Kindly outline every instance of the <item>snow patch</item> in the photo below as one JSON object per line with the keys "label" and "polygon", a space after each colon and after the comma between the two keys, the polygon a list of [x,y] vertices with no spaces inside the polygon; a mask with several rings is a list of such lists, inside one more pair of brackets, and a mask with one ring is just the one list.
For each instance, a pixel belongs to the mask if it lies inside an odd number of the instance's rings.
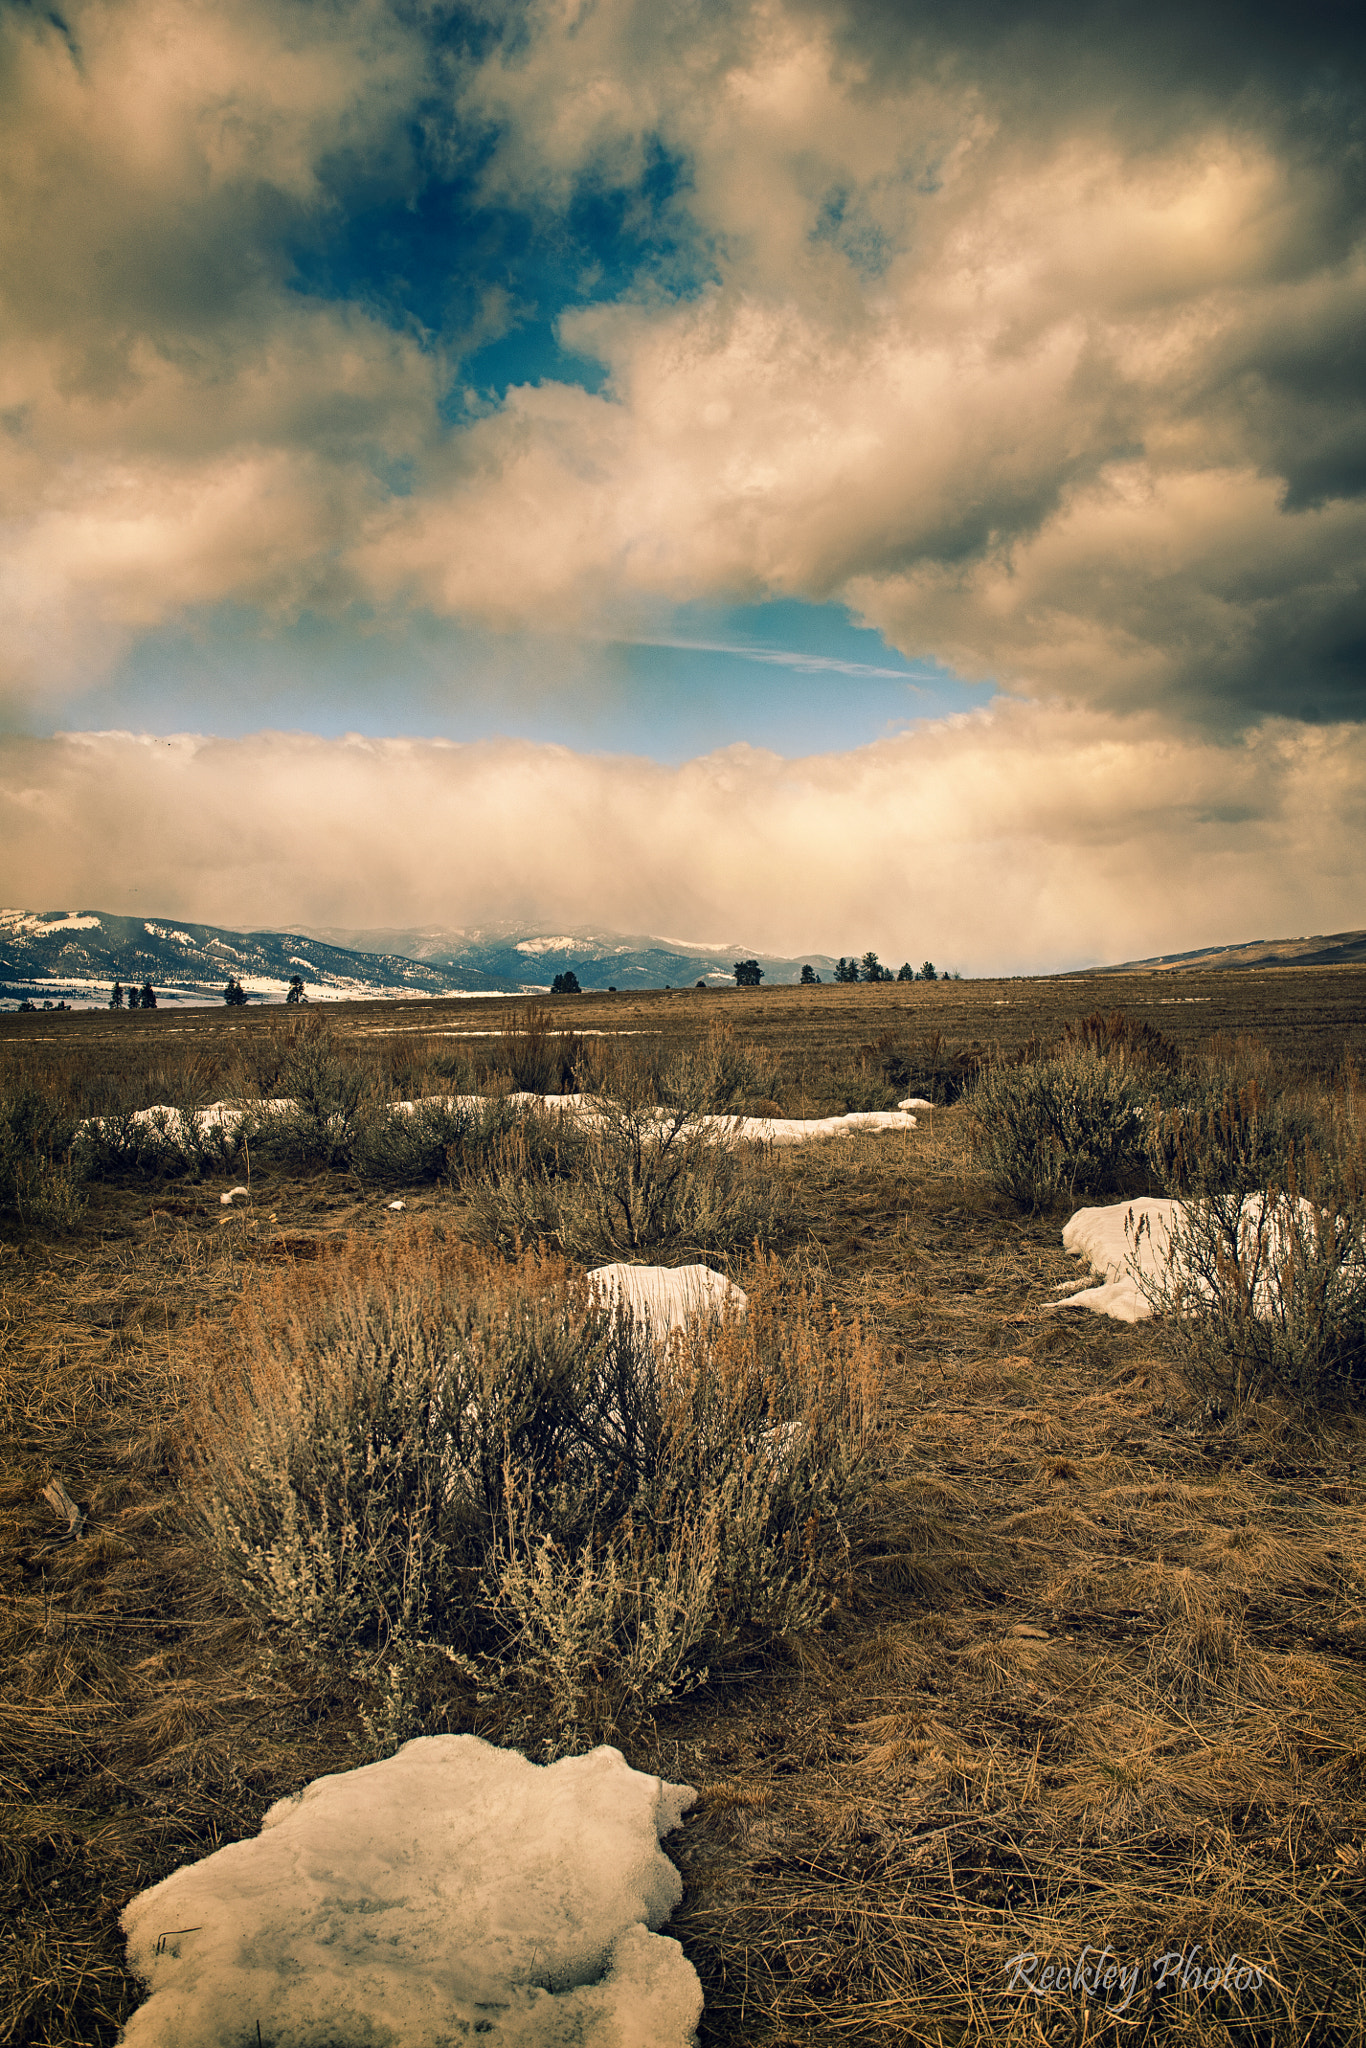
{"label": "snow patch", "polygon": [[634,1320],[646,1325],[657,1337],[684,1327],[693,1316],[722,1316],[728,1309],[743,1316],[749,1303],[743,1289],[702,1264],[671,1268],[614,1263],[591,1270],[588,1276],[590,1291],[604,1307],[624,1306]]}
{"label": "snow patch", "polygon": [[42,914],[10,910],[0,911],[0,929],[19,935],[47,936],[60,931],[102,929],[101,920],[93,915],[82,916],[77,910],[47,917]]}
{"label": "snow patch", "polygon": [[164,927],[149,921],[144,921],[144,930],[151,936],[193,947],[197,943],[189,933]]}
{"label": "snow patch", "polygon": [[[1045,1305],[1051,1309],[1082,1307],[1133,1324],[1154,1314],[1148,1295],[1168,1278],[1174,1234],[1179,1239],[1188,1216],[1188,1205],[1176,1199],[1153,1197],[1078,1210],[1062,1230],[1063,1249],[1084,1260],[1099,1284],[1062,1283],[1068,1297]],[[1255,1190],[1244,1197],[1238,1217],[1239,1255],[1263,1274],[1253,1293],[1256,1314],[1269,1316],[1277,1306],[1278,1276],[1294,1240],[1289,1198]],[[1299,1223],[1312,1243],[1315,1211],[1302,1197],[1298,1201]],[[1197,1292],[1213,1300],[1213,1287],[1197,1277]]]}
{"label": "snow patch", "polygon": [[258,1837],[229,1845],[132,1899],[122,1918],[131,1966],[151,1993],[124,2030],[124,2048],[249,2048],[260,2029],[276,2048],[364,2042],[368,2048],[444,2048],[455,2040],[482,2038],[500,2048],[692,2048],[702,2005],[700,1982],[678,1943],[657,1933],[682,1896],[682,1880],[659,1846],[697,1794],[629,1768],[618,1750],[605,1747],[543,1767],[467,1734],[412,1739],[389,1759],[319,1780],[268,1810]]}

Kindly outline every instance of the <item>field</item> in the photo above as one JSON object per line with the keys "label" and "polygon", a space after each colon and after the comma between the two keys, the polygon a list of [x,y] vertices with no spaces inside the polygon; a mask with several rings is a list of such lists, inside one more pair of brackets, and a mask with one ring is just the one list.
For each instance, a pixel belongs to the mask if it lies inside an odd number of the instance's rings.
{"label": "field", "polygon": [[[753,1169],[781,1195],[780,1268],[871,1331],[882,1357],[876,1482],[837,1601],[823,1624],[716,1669],[706,1687],[625,1730],[627,1760],[699,1788],[699,1807],[669,1847],[687,1887],[671,1926],[704,1982],[703,2044],[1094,2042],[1341,2044],[1366,2041],[1366,1445],[1356,1411],[1206,1403],[1154,1329],[1044,1306],[1076,1269],[1059,1242],[1067,1206],[1030,1215],[991,1187],[972,1153],[966,1104],[945,1099],[910,1132],[858,1134],[767,1156]],[[0,1499],[6,1678],[0,1697],[0,2044],[112,2043],[134,2002],[116,1922],[125,1901],[180,1863],[252,1832],[276,1797],[359,1758],[357,1713],[341,1694],[280,1677],[251,1619],[215,1579],[197,1529],[183,1429],[236,1308],[271,1275],[307,1299],[367,1247],[401,1262],[427,1232],[458,1243],[478,1211],[470,1177],[400,1186],[342,1165],[289,1166],[261,1155],[224,1178],[109,1170],[66,1225],[0,1221],[0,1365],[6,1409]],[[883,1106],[901,1092],[957,1096],[966,1056],[1028,1057],[1099,1005],[1155,1027],[1188,1059],[1242,1036],[1287,1090],[1329,1091],[1366,1058],[1366,968],[538,999],[551,1024],[653,1055],[698,1044],[720,1019],[770,1096],[746,1105],[800,1116]],[[2,1090],[33,1083],[75,1116],[273,1089],[285,1014],[273,1011],[0,1018]],[[392,1098],[502,1077],[526,1004],[447,1001],[329,1006],[326,1020],[346,1058]],[[1039,1985],[1090,1947],[1139,1972],[1133,2003]],[[76,1535],[43,1490],[56,1480],[85,1516]],[[742,1247],[710,1259],[745,1284],[756,1256]],[[250,1199],[225,1209],[219,1195],[241,1180]]]}

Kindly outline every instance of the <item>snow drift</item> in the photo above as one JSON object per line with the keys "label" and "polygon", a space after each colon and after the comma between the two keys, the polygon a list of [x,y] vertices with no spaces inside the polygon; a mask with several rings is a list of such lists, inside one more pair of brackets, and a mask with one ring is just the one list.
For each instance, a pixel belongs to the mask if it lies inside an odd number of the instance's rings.
{"label": "snow drift", "polygon": [[702,2006],[700,1982],[678,1943],[657,1933],[682,1896],[682,1880],[659,1846],[697,1795],[628,1767],[618,1750],[605,1747],[543,1767],[467,1734],[414,1739],[387,1760],[321,1779],[268,1810],[258,1837],[227,1846],[133,1898],[122,1917],[131,1966],[151,1992],[122,2035],[126,2048],[254,2048],[259,2036],[276,2048],[444,2048],[477,2037],[493,2048],[691,2048]]}
{"label": "snow drift", "polygon": [[743,1289],[701,1263],[674,1268],[614,1263],[591,1270],[588,1277],[591,1291],[604,1307],[623,1306],[635,1320],[646,1325],[658,1337],[685,1326],[693,1316],[723,1315],[728,1309],[743,1315],[749,1302]]}
{"label": "snow drift", "polygon": [[[843,1115],[809,1119],[706,1115],[697,1120],[701,1129],[718,1142],[750,1142],[786,1146],[847,1134],[855,1130],[906,1131],[916,1127],[917,1117],[905,1106],[892,1111],[854,1112]],[[197,1132],[222,1131],[230,1135],[250,1116],[285,1115],[295,1107],[294,1101],[282,1097],[248,1105],[217,1101],[198,1110],[182,1111],[170,1105],[156,1105],[133,1114],[130,1122],[158,1133],[168,1141],[189,1148]],[[569,1116],[590,1127],[602,1121],[590,1097],[578,1094],[538,1095],[520,1092],[503,1099],[521,1107],[533,1106]],[[389,1104],[393,1114],[411,1115],[425,1107],[482,1110],[492,1099],[475,1096],[440,1096]],[[673,1113],[658,1107],[645,1113],[666,1124]],[[84,1128],[101,1128],[101,1119],[90,1119]]]}
{"label": "snow drift", "polygon": [[[1187,1301],[1214,1300],[1214,1288],[1208,1276],[1191,1267],[1189,1251],[1183,1248],[1194,1210],[1178,1199],[1150,1197],[1078,1210],[1063,1229],[1062,1242],[1068,1252],[1085,1260],[1098,1282],[1047,1306],[1055,1308],[1083,1307],[1131,1324],[1153,1315],[1152,1297],[1173,1278],[1173,1243]],[[1255,1314],[1268,1317],[1279,1312],[1289,1298],[1289,1280],[1282,1300],[1281,1276],[1290,1261],[1297,1234],[1302,1244],[1313,1244],[1318,1213],[1302,1196],[1293,1205],[1287,1195],[1257,1190],[1243,1196],[1236,1214],[1229,1208],[1229,1247],[1236,1221],[1239,1265],[1244,1268]],[[1353,1253],[1349,1237],[1347,1266],[1359,1278],[1366,1253]]]}

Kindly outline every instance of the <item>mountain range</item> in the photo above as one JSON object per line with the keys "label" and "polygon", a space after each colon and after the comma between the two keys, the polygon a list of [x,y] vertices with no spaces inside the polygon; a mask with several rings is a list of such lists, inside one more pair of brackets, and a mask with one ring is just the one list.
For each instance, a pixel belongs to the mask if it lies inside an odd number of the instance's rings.
{"label": "mountain range", "polygon": [[[639,988],[731,983],[735,959],[758,958],[769,983],[796,982],[805,961],[760,954],[745,946],[700,947],[666,939],[595,932],[543,935],[510,925],[477,929],[239,931],[181,919],[134,918],[105,912],[0,910],[0,1008],[25,999],[103,1007],[115,979],[132,988],[150,980],[160,1004],[216,1001],[231,976],[256,1000],[281,1000],[297,974],[311,1000],[540,992],[549,988],[555,976],[571,970],[583,988]],[[827,980],[835,964],[828,955],[811,954],[811,965]]]}

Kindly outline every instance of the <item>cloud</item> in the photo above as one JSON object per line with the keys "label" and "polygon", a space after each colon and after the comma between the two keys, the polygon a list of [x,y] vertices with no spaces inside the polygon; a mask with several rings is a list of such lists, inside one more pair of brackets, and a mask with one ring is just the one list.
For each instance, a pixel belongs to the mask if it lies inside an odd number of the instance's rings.
{"label": "cloud", "polygon": [[421,47],[383,7],[359,0],[320,12],[307,7],[88,3],[67,11],[68,35],[51,18],[11,7],[0,14],[0,117],[7,139],[0,217],[0,525],[4,538],[0,696],[12,709],[101,673],[142,628],[218,599],[288,610],[340,594],[334,559],[384,487],[378,479],[429,441],[439,386],[432,356],[358,307],[312,300],[290,289],[289,244],[334,203],[319,170],[342,147],[381,152],[421,86]]}
{"label": "cloud", "polygon": [[[1137,66],[1124,100],[1116,64],[1066,48],[1084,10],[1042,10],[1030,35],[1003,48],[1031,53],[1023,82],[991,41],[1000,10],[968,11],[961,36],[935,11],[897,43],[886,14],[869,17],[899,61],[879,70],[876,40],[828,10],[758,6],[689,18],[689,47],[635,6],[610,0],[587,15],[533,8],[528,38],[491,56],[476,86],[504,135],[490,174],[504,191],[568,185],[595,165],[621,164],[656,131],[690,163],[694,210],[717,255],[717,282],[686,302],[621,301],[564,314],[562,339],[607,365],[604,393],[525,386],[459,436],[411,499],[384,509],[350,559],[374,599],[415,598],[497,627],[515,619],[592,630],[684,596],[845,598],[911,657],[932,656],[1025,692],[1147,708],[1228,728],[1273,712],[1334,718],[1366,711],[1358,579],[1366,475],[1366,260],[1351,162],[1309,144],[1303,66],[1273,88],[1283,40],[1268,25],[1241,57],[1186,34],[1196,67],[1188,88],[1160,107],[1164,65]],[[1055,58],[1067,90],[1044,90]]]}
{"label": "cloud", "polygon": [[794,762],[741,746],[669,770],[645,761],[514,742],[469,744],[263,734],[237,741],[98,735],[7,742],[0,752],[0,818],[12,901],[202,918],[235,925],[469,923],[504,917],[556,928],[588,920],[626,930],[731,933],[734,942],[786,951],[877,948],[887,959],[928,956],[971,972],[1038,971],[1276,933],[1339,929],[1360,923],[1366,894],[1366,737],[1359,726],[1316,728],[1271,720],[1238,740],[1176,739],[1157,721],[1005,703],[844,754]]}
{"label": "cloud", "polygon": [[[850,603],[909,659],[933,658],[1020,693],[1233,733],[1274,716],[1334,721],[1362,716],[1366,636],[1358,574],[1366,500],[1366,271],[1360,167],[1361,37],[1345,10],[1118,9],[1047,0],[1033,8],[752,0],[669,9],[626,0],[470,10],[459,34],[401,6],[86,0],[62,20],[12,8],[0,18],[0,111],[8,146],[0,215],[0,508],[5,562],[0,693],[14,719],[90,680],[159,622],[229,603],[274,618],[431,610],[493,632],[647,638],[670,607],[787,597]],[[583,218],[602,219],[603,263],[536,316],[606,371],[601,391],[543,379],[461,412],[459,356],[518,313],[500,247],[581,245]],[[658,245],[656,269],[613,267],[611,237]],[[669,207],[650,211],[659,164],[671,166]],[[425,266],[423,292],[399,290],[409,265]]]}

